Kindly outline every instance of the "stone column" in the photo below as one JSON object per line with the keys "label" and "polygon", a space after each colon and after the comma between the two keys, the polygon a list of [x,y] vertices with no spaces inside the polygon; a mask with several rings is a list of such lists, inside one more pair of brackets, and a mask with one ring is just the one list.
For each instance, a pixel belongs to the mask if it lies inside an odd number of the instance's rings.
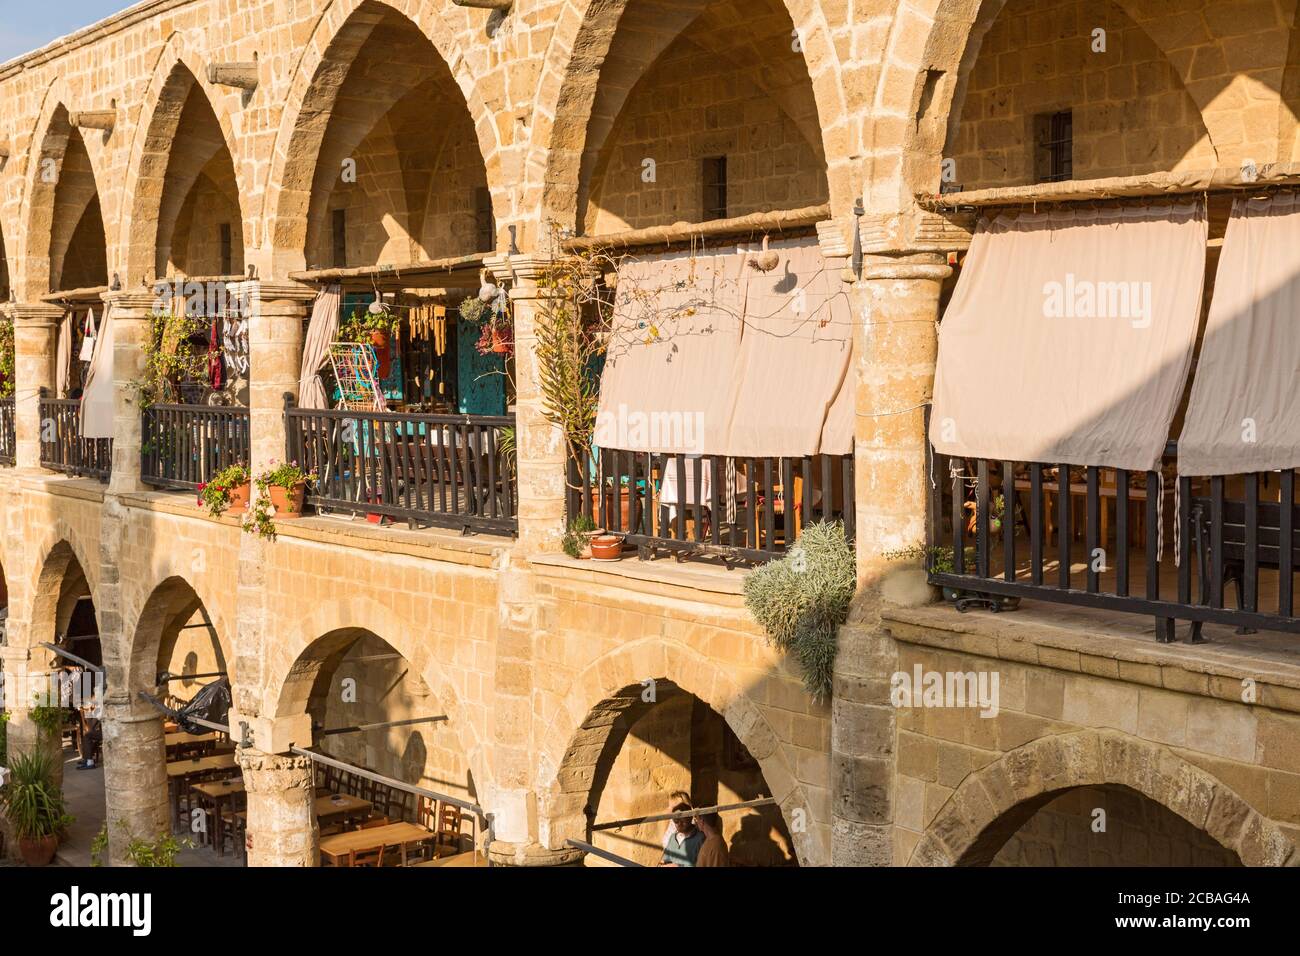
{"label": "stone column", "polygon": [[247,829],[246,842],[249,866],[287,867],[316,867],[319,863],[319,829],[314,813],[315,788],[312,761],[305,757],[269,754],[247,748],[237,751],[247,794]]}
{"label": "stone column", "polygon": [[16,463],[19,468],[35,469],[40,467],[40,443],[41,427],[39,407],[40,388],[47,388],[52,398],[56,385],[55,369],[57,326],[64,313],[63,308],[45,303],[8,303],[3,308],[14,324],[15,361]]}
{"label": "stone column", "polygon": [[940,256],[869,257],[853,290],[860,314],[855,333],[856,412],[856,509],[860,589],[849,625],[840,630],[832,704],[832,863],[840,866],[893,865],[896,719],[890,700],[890,678],[898,667],[895,641],[880,625],[881,602],[924,603],[931,597],[920,562],[892,563],[883,558],[885,552],[924,543],[927,502],[925,407],[931,397],[937,348],[938,301],[942,282],[951,272]]}
{"label": "stone column", "polygon": [[860,579],[865,583],[877,582],[893,597],[885,580],[893,571],[881,557],[882,553],[924,542],[929,486],[926,464],[925,410],[931,397],[937,353],[938,301],[943,280],[952,273],[941,255],[924,254],[898,258],[872,257],[865,261],[861,280],[853,286],[862,315],[856,331],[855,362],[857,380],[856,459],[856,499]]}
{"label": "stone column", "polygon": [[[12,755],[30,752],[35,745],[37,737],[37,728],[30,718],[32,698],[28,672],[32,666],[30,651],[25,646],[0,645],[0,663],[3,667],[4,682],[3,691],[3,710],[10,716],[6,727],[8,753]],[[8,640],[13,641],[17,638],[11,633]]]}
{"label": "stone column", "polygon": [[564,530],[566,452],[561,431],[545,418],[536,350],[536,327],[545,304],[546,291],[538,286],[552,261],[542,257],[500,257],[487,262],[497,282],[508,286],[512,306],[516,345],[514,389],[519,502],[517,543],[499,576],[501,596],[495,659],[494,713],[492,742],[494,782],[485,804],[494,814],[494,842],[488,850],[494,861],[516,865],[548,865],[545,861],[571,862],[571,853],[554,854],[538,842],[538,811],[534,780],[533,722],[536,650],[543,613],[527,561],[529,555],[558,551]]}
{"label": "stone column", "polygon": [[247,297],[249,322],[251,468],[256,472],[263,470],[271,460],[285,461],[284,395],[288,393],[297,398],[304,336],[303,325],[316,294],[315,289],[295,283],[267,280],[233,284],[230,289],[232,295]]}
{"label": "stone column", "polygon": [[516,343],[515,370],[516,430],[519,494],[519,547],[524,554],[559,551],[565,528],[565,472],[566,454],[562,432],[545,418],[536,350],[536,327],[547,293],[538,283],[551,261],[539,258],[503,258],[489,260],[488,265],[499,283],[509,283]]}
{"label": "stone column", "polygon": [[128,862],[127,847],[133,837],[152,842],[171,832],[163,721],[162,715],[146,704],[123,694],[117,694],[105,701],[102,719],[106,816],[109,839],[109,860],[111,865],[124,865]]}
{"label": "stone column", "polygon": [[138,386],[145,374],[145,346],[154,316],[155,294],[148,291],[110,291],[102,295],[106,308],[112,309],[114,413],[112,468],[108,489],[110,494],[139,491],[144,488],[141,478],[142,413],[138,396]]}

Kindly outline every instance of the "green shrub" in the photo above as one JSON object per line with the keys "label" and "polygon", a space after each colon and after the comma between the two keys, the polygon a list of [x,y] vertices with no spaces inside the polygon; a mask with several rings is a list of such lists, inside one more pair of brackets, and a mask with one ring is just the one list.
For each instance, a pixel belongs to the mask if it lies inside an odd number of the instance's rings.
{"label": "green shrub", "polygon": [[74,819],[67,813],[62,794],[54,781],[54,755],[39,749],[29,753],[16,756],[9,767],[9,778],[0,790],[0,804],[19,838],[40,839],[65,829]]}
{"label": "green shrub", "polygon": [[809,693],[818,700],[830,696],[838,629],[845,623],[856,588],[856,563],[854,551],[847,541],[842,523],[809,524],[786,557],[754,570],[744,583],[746,606],[776,647],[796,658]]}
{"label": "green shrub", "polygon": [[598,529],[595,523],[590,517],[581,514],[571,522],[562,541],[562,547],[566,555],[574,559],[580,559],[587,544],[587,536]]}

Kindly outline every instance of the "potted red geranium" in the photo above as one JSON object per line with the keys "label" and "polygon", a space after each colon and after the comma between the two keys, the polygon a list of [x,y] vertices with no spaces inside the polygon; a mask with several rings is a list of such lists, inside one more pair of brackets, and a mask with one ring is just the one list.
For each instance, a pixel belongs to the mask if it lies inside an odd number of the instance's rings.
{"label": "potted red geranium", "polygon": [[210,516],[216,517],[226,510],[237,514],[246,510],[251,496],[251,477],[248,468],[243,465],[232,465],[214,475],[211,481],[199,485],[199,503],[208,509]]}

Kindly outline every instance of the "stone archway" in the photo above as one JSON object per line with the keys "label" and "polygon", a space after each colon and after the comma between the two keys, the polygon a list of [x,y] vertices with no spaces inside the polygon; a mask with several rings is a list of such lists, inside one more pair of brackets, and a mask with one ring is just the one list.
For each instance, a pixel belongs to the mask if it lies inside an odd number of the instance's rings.
{"label": "stone archway", "polygon": [[[135,130],[127,167],[131,175],[124,194],[120,239],[125,267],[124,283],[131,287],[148,277],[160,277],[159,253],[171,249],[181,208],[202,178],[214,176],[233,187],[234,243],[237,247],[232,269],[243,264],[247,217],[240,200],[247,191],[242,164],[235,162],[235,141],[230,113],[221,99],[216,99],[199,79],[202,64],[186,51],[180,35],[174,35],[159,55],[145,99],[145,113]],[[220,270],[203,268],[186,270],[191,274],[215,274]]]}
{"label": "stone archway", "polygon": [[[71,124],[71,113],[60,95],[63,85],[58,81],[47,92],[44,106],[32,139],[22,210],[23,230],[19,298],[32,302],[58,287],[69,288],[107,283],[108,252],[98,172],[81,131]],[[75,267],[70,273],[67,268],[70,258]]]}
{"label": "stone archway", "polygon": [[[268,274],[281,275],[318,263],[309,263],[309,234],[323,184],[339,179],[337,166],[360,141],[359,135],[351,147],[331,149],[328,139],[351,67],[377,28],[398,23],[419,34],[427,45],[439,90],[464,115],[466,136],[477,144],[486,183],[495,191],[499,188],[501,142],[496,119],[479,94],[472,65],[487,70],[479,50],[464,50],[436,6],[412,0],[335,0],[321,17],[295,69],[282,121],[276,135],[262,210],[266,247],[260,251],[270,258]],[[372,75],[370,95],[388,95],[391,106],[413,91],[413,84],[403,87],[402,70],[386,73],[381,84]],[[418,201],[405,204],[411,214],[427,208],[427,191]],[[406,232],[418,242],[423,229],[410,223]],[[364,118],[348,115],[343,121],[354,126]],[[318,181],[321,170],[327,170],[324,180]],[[373,125],[383,113],[367,120]]]}
{"label": "stone archway", "polygon": [[[938,191],[943,153],[955,102],[959,103],[966,75],[996,17],[1018,0],[926,0],[920,3],[894,3],[867,126],[863,179],[868,212],[887,214],[911,208],[915,191]],[[1220,37],[1212,36],[1200,47],[1186,45],[1186,19],[1171,14],[1170,7],[1181,7],[1180,13],[1197,14],[1190,0],[1177,0],[1172,4],[1156,4],[1148,0],[1115,0],[1115,6],[1132,20],[1172,64],[1199,112],[1221,162],[1235,164],[1239,157],[1222,155],[1229,144],[1245,143],[1240,132],[1245,105],[1270,111],[1269,125],[1279,129],[1278,111],[1287,112],[1281,95],[1288,40],[1282,28],[1254,30],[1252,40],[1225,54]],[[1271,161],[1276,151],[1270,148],[1261,156],[1250,156],[1258,161]],[[1210,61],[1222,61],[1218,67],[1199,73]],[[1209,56],[1193,56],[1201,48]]]}
{"label": "stone archway", "polygon": [[[547,52],[546,73],[557,80],[540,86],[543,93],[553,91],[554,101],[538,102],[538,112],[555,118],[548,124],[539,124],[526,172],[540,175],[542,181],[526,183],[526,202],[540,204],[540,220],[573,230],[583,221],[581,203],[589,194],[598,157],[634,86],[667,48],[710,7],[712,0],[693,0],[685,4],[663,5],[631,4],[626,0],[607,3],[587,2],[581,17],[563,21]],[[773,5],[791,20],[790,49],[803,61],[817,114],[811,118],[827,170],[832,207],[846,209],[851,205],[853,186],[849,172],[849,100],[825,15],[818,0],[779,0]]]}
{"label": "stone archway", "polygon": [[430,642],[422,641],[409,622],[403,620],[389,608],[368,597],[360,596],[321,603],[296,626],[293,632],[270,648],[271,657],[265,663],[261,710],[263,717],[284,718],[306,713],[323,675],[331,676],[346,653],[356,644],[359,637],[370,636],[391,648],[427,688],[448,720],[435,725],[439,734],[451,735],[479,795],[491,794],[494,778],[483,728],[474,723],[472,714],[481,708],[468,706],[461,700],[443,662],[436,657]]}
{"label": "stone archway", "polygon": [[569,838],[585,840],[593,798],[598,801],[609,767],[635,721],[653,706],[642,700],[650,679],[673,691],[679,689],[701,701],[722,718],[756,763],[791,835],[799,864],[818,865],[828,861],[829,855],[806,794],[798,782],[786,751],[759,708],[723,669],[684,645],[653,639],[629,643],[595,661],[574,678],[542,739],[537,786],[542,812],[540,841],[553,851],[564,848]]}
{"label": "stone archway", "polygon": [[1168,809],[1233,852],[1248,866],[1285,865],[1296,857],[1296,848],[1279,828],[1211,774],[1175,755],[1172,751],[1120,732],[1090,730],[1040,738],[1012,751],[967,777],[941,808],[910,857],[911,866],[982,865],[990,862],[1010,837],[1042,807],[1064,792],[1079,787],[1116,785],[1130,789]]}

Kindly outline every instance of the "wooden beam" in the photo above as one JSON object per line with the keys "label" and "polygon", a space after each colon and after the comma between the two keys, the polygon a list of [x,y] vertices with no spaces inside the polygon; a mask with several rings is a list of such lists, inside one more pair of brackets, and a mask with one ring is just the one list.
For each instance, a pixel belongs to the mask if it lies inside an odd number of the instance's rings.
{"label": "wooden beam", "polygon": [[323,269],[309,270],[291,273],[290,278],[296,281],[313,284],[345,283],[352,279],[366,285],[391,286],[399,287],[418,284],[412,280],[421,279],[438,280],[427,284],[463,288],[479,288],[479,272],[490,253],[476,253],[463,256],[352,268]]}
{"label": "wooden beam", "polygon": [[943,194],[917,193],[917,203],[927,209],[952,209],[962,207],[990,207],[1062,202],[1076,202],[1123,198],[1153,198],[1214,192],[1245,191],[1300,183],[1300,163],[1287,162],[1261,165],[1252,169],[1233,167],[1181,172],[1163,172],[1145,175],[1084,180],[1076,180],[1008,187],[998,187]]}
{"label": "wooden beam", "polygon": [[745,216],[699,223],[680,222],[670,225],[645,228],[606,235],[574,238],[563,242],[563,249],[568,252],[632,248],[652,246],[759,238],[771,233],[812,229],[822,222],[830,219],[831,213],[829,203],[815,206],[750,214]]}

